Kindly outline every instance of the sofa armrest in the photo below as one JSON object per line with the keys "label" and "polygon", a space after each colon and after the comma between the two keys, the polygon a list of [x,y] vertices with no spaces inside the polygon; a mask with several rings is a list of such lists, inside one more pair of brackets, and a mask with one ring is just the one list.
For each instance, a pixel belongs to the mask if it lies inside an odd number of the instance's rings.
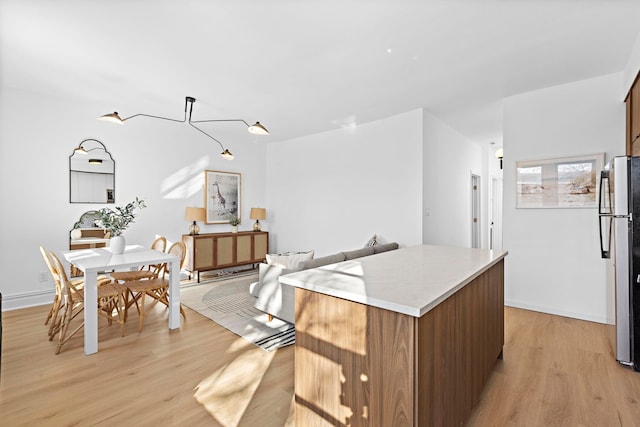
{"label": "sofa armrest", "polygon": [[260,310],[286,321],[292,323],[294,322],[294,293],[292,288],[281,284],[278,279],[281,275],[299,271],[298,269],[287,269],[269,264],[259,264],[259,281],[252,291],[252,295],[257,297],[254,306]]}

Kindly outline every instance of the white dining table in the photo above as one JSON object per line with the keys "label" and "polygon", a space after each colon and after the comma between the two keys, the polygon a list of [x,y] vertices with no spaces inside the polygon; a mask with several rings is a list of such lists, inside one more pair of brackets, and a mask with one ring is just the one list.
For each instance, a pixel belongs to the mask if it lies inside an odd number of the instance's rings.
{"label": "white dining table", "polygon": [[[123,255],[113,255],[109,248],[97,248],[63,251],[59,253],[68,261],[83,272],[85,281],[84,290],[84,352],[86,356],[98,352],[98,323],[97,300],[97,277],[99,272],[124,271],[134,269],[141,266],[165,263],[170,263],[169,270],[169,317],[168,321],[169,329],[176,329],[180,327],[180,296],[179,281],[180,271],[179,258],[173,255],[136,245],[126,246]],[[91,301],[95,303],[86,303]]]}

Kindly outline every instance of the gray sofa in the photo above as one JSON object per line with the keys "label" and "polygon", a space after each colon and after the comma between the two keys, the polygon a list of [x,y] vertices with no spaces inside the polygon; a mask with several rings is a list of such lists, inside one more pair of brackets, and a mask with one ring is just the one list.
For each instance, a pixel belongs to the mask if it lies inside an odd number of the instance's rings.
{"label": "gray sofa", "polygon": [[250,285],[250,292],[256,299],[253,305],[258,309],[276,317],[291,323],[295,323],[294,314],[294,291],[290,286],[282,285],[277,279],[282,275],[350,260],[398,249],[398,243],[379,244],[364,248],[306,260],[299,263],[295,267],[286,268],[276,265],[264,263],[259,265],[259,281]]}

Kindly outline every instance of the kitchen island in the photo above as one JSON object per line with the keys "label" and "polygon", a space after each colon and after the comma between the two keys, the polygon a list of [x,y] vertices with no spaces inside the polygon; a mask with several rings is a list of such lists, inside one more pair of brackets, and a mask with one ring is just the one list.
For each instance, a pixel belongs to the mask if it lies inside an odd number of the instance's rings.
{"label": "kitchen island", "polygon": [[467,421],[497,360],[502,357],[504,335],[504,251],[421,245],[378,254],[363,258],[281,276],[281,283],[295,287],[295,318],[296,322],[295,375],[296,425],[314,426],[335,425],[369,426],[461,426]]}

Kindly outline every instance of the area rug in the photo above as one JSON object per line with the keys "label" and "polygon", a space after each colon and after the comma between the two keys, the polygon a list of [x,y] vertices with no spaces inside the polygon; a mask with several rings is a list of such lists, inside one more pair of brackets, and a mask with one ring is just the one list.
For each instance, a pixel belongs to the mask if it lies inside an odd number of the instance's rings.
{"label": "area rug", "polygon": [[249,285],[257,280],[257,275],[253,274],[249,276],[206,282],[181,288],[181,303],[193,310],[205,316],[232,332],[266,351],[270,351],[295,343],[295,330],[294,325],[276,318],[269,322],[267,314],[253,307],[255,299],[249,292]]}

